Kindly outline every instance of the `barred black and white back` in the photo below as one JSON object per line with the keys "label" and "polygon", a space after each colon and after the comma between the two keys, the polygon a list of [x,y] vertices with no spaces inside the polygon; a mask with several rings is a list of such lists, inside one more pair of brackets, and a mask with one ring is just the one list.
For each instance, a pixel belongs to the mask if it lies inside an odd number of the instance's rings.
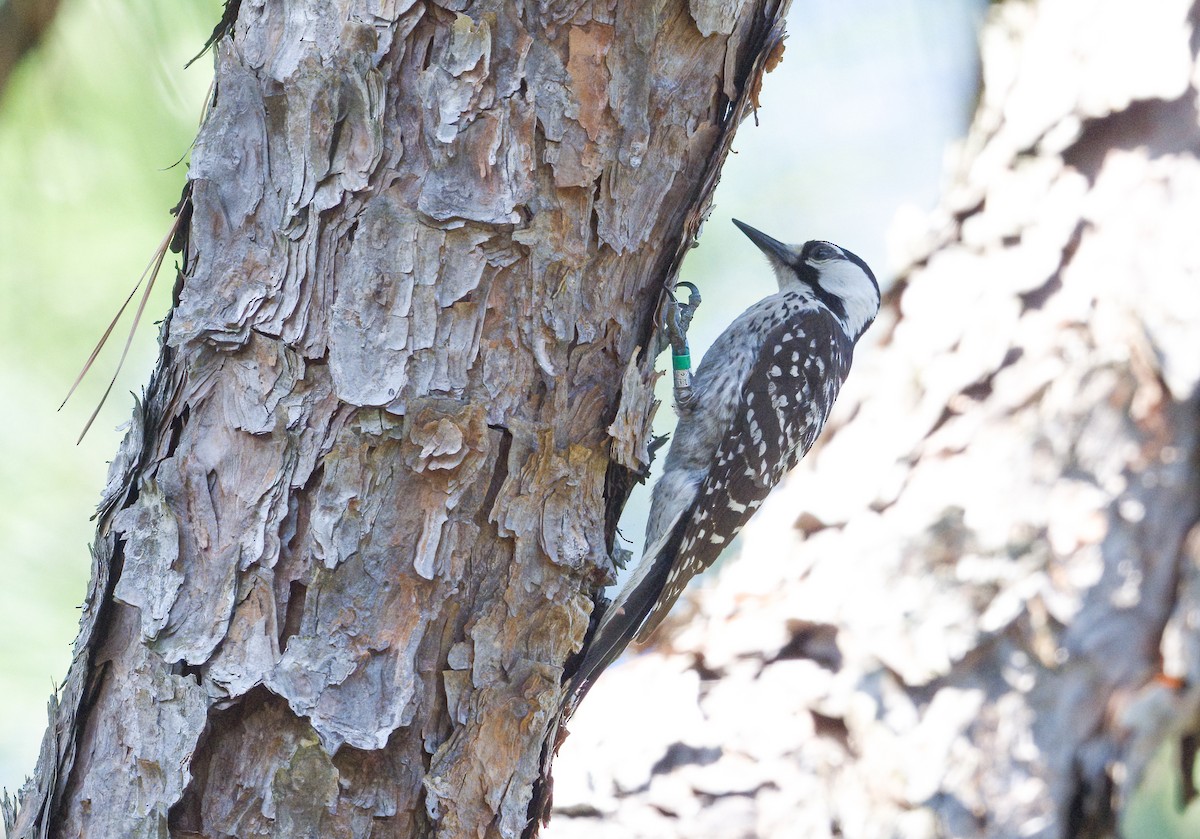
{"label": "barred black and white back", "polygon": [[693,576],[707,569],[760,506],[770,491],[812,446],[823,427],[850,366],[854,347],[830,313],[821,307],[804,307],[767,335],[766,348],[748,378],[734,432],[721,440],[714,462],[702,481],[681,532],[681,539],[661,594],[638,631],[636,641],[646,641],[677,600]]}
{"label": "barred black and white back", "polygon": [[762,503],[768,493],[812,446],[824,425],[851,364],[855,343],[876,316],[880,302],[878,285],[868,266],[853,254],[827,242],[813,241],[795,249],[735,221],[767,256],[777,276],[780,291],[755,304],[733,322],[706,353],[695,375],[691,401],[677,407],[680,417],[662,476],[654,487],[642,563],[604,613],[572,681],[568,697],[579,697],[632,639],[647,640],[693,577],[710,566]]}

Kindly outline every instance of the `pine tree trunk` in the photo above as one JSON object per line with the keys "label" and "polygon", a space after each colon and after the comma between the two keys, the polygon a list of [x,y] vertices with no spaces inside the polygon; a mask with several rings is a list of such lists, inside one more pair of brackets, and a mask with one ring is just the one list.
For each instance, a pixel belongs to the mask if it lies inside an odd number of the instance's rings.
{"label": "pine tree trunk", "polygon": [[232,0],[216,54],[216,92],[195,147],[177,240],[184,260],[158,366],[115,461],[100,510],[92,579],[74,659],[19,813],[7,812],[11,837],[518,836],[524,831],[544,736],[558,703],[563,662],[582,642],[597,587],[611,575],[614,526],[634,473],[645,465],[654,376],[649,345],[657,306],[701,220],[735,126],[749,111],[767,59],[779,46],[784,2],[663,2],[606,4],[239,2]]}
{"label": "pine tree trunk", "polygon": [[[866,336],[826,437],[747,531],[743,552],[666,644],[670,652],[614,669],[579,715],[557,765],[561,815],[546,834],[557,839],[591,836],[967,839],[1148,837],[1121,821],[1153,755],[1171,753],[1180,802],[1196,799],[1192,770],[1200,728],[1200,424],[1200,122],[1200,3],[1043,0],[995,5],[983,36],[983,98],[942,206],[929,222],[897,237],[909,246],[912,266],[892,289],[880,320]],[[662,697],[670,712],[645,711],[647,694]]]}

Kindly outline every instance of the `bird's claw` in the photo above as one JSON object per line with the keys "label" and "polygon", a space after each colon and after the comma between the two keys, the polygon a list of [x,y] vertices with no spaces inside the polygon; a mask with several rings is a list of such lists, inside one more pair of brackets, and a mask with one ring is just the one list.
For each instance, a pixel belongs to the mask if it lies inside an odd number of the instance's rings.
{"label": "bird's claw", "polygon": [[673,293],[667,307],[667,321],[666,326],[668,338],[672,347],[678,350],[686,346],[686,336],[696,310],[702,301],[698,288],[690,282],[678,282],[675,288],[682,287],[688,288],[689,294],[687,303],[679,303],[675,298]]}
{"label": "bird's claw", "polygon": [[682,282],[676,286],[683,286],[689,289],[689,298],[686,304],[679,303],[672,292],[670,301],[666,304],[664,330],[665,336],[672,349],[672,362],[675,398],[677,409],[687,408],[693,397],[690,352],[687,340],[687,333],[694,314],[701,301],[698,289],[694,284]]}
{"label": "bird's claw", "polygon": [[665,339],[665,345],[660,345],[663,350],[668,344],[676,354],[687,351],[687,333],[696,310],[702,301],[697,287],[689,282],[678,282],[675,287],[686,287],[689,291],[688,303],[681,303],[676,300],[673,291],[665,307],[662,333]]}

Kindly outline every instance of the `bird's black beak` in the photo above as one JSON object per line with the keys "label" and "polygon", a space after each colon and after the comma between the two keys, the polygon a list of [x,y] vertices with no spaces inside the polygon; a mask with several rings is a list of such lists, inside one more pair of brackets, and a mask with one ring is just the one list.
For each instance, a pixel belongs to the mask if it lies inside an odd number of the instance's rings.
{"label": "bird's black beak", "polygon": [[789,246],[734,218],[733,223],[762,251],[770,258],[789,266],[795,258],[795,253]]}

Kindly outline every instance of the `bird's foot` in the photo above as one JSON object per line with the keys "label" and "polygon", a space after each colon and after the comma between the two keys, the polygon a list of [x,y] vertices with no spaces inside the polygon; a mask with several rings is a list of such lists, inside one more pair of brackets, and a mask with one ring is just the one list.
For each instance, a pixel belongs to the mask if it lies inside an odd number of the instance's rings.
{"label": "bird's foot", "polygon": [[691,403],[693,396],[690,350],[687,339],[687,332],[695,312],[701,302],[701,297],[696,286],[686,282],[676,283],[689,289],[689,297],[687,303],[680,303],[672,296],[666,307],[664,333],[672,349],[672,363],[675,400],[677,409],[684,409]]}

